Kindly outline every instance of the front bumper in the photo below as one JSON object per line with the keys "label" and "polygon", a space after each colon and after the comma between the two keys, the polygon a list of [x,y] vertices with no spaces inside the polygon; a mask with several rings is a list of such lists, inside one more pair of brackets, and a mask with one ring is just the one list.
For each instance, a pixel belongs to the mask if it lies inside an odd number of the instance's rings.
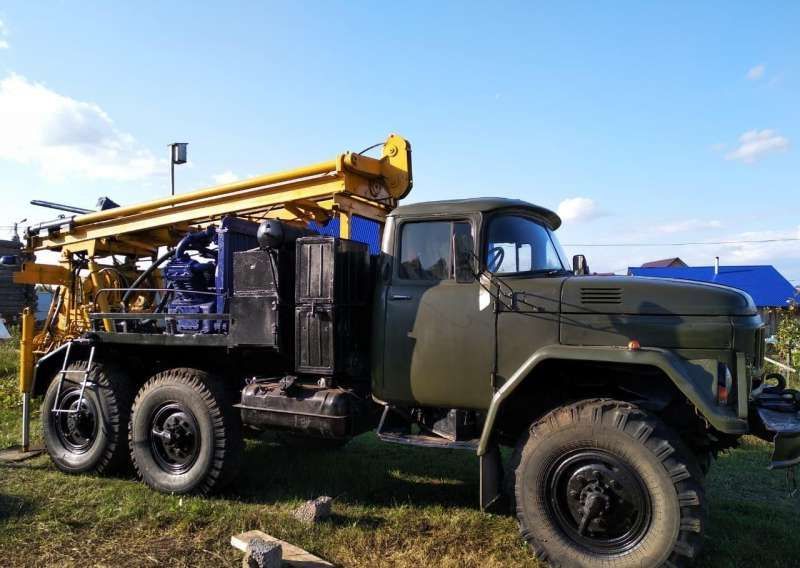
{"label": "front bumper", "polygon": [[800,392],[785,388],[785,379],[777,375],[770,376],[778,379],[778,387],[769,387],[763,385],[751,393],[751,428],[754,433],[763,439],[774,444],[773,452],[769,468],[774,469],[791,467],[800,464]]}
{"label": "front bumper", "polygon": [[767,435],[760,436],[770,442],[768,435],[773,434],[772,440],[774,447],[769,468],[774,469],[790,467],[800,463],[800,412],[785,412],[762,407],[756,407],[756,411],[762,427]]}

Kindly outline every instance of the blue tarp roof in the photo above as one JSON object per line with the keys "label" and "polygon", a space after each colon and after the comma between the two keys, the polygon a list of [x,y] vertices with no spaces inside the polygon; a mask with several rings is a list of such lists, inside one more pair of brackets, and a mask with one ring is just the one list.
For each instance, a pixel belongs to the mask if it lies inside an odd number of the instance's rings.
{"label": "blue tarp roof", "polygon": [[786,307],[788,299],[797,299],[797,294],[794,286],[771,265],[756,265],[752,266],[721,266],[719,275],[714,275],[714,266],[651,268],[632,267],[628,269],[631,275],[640,276],[681,279],[719,284],[737,288],[746,292],[751,296],[758,307]]}

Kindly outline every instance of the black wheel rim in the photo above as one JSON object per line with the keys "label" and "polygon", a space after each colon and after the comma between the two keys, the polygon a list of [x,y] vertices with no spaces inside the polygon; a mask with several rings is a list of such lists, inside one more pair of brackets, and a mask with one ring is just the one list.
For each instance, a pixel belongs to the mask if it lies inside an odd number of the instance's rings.
{"label": "black wheel rim", "polygon": [[163,470],[176,475],[189,471],[196,461],[200,450],[200,431],[194,414],[183,404],[176,402],[169,402],[158,407],[153,413],[150,422],[149,435],[152,452],[156,462]]}
{"label": "black wheel rim", "polygon": [[633,549],[644,537],[649,529],[652,519],[652,511],[649,493],[639,473],[616,455],[597,449],[581,449],[566,454],[550,465],[545,478],[546,498],[550,514],[556,524],[569,539],[595,554],[617,555]]}
{"label": "black wheel rim", "polygon": [[80,401],[80,389],[72,389],[62,394],[56,408],[59,412],[51,413],[51,418],[57,437],[65,449],[74,454],[83,454],[91,448],[97,436],[98,430],[98,415],[97,408],[93,400],[84,392],[84,398]]}

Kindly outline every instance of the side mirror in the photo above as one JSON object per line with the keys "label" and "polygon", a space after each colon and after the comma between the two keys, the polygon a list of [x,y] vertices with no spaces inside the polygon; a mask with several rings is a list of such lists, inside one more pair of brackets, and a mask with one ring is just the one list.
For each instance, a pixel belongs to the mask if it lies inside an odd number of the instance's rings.
{"label": "side mirror", "polygon": [[589,274],[589,269],[587,261],[585,256],[581,254],[573,256],[572,262],[573,272],[576,275],[580,276]]}
{"label": "side mirror", "polygon": [[468,283],[475,281],[476,267],[476,260],[474,252],[474,243],[471,235],[462,233],[454,235],[454,269],[456,281],[460,283]]}

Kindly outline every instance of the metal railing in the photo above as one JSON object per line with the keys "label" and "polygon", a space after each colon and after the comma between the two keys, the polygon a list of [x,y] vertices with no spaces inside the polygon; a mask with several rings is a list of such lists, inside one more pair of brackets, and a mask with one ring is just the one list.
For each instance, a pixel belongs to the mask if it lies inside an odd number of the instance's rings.
{"label": "metal railing", "polygon": [[786,364],[777,361],[768,357],[764,357],[765,361],[787,372],[792,373],[798,373],[798,370]]}
{"label": "metal railing", "polygon": [[[89,312],[89,319],[94,323],[105,320],[118,321],[122,322],[122,331],[127,332],[127,321],[163,321],[170,330],[178,320],[231,321],[228,313],[174,313],[154,311],[160,307],[160,301],[152,311],[132,312],[128,311],[128,306],[124,303],[119,304],[121,311],[117,312]],[[208,296],[212,298],[217,298],[224,295],[223,293],[206,291],[184,291],[173,288],[101,288],[95,294],[93,300],[94,305],[98,305],[98,299],[102,294],[136,292],[143,292],[162,293],[164,296],[178,292]]]}

